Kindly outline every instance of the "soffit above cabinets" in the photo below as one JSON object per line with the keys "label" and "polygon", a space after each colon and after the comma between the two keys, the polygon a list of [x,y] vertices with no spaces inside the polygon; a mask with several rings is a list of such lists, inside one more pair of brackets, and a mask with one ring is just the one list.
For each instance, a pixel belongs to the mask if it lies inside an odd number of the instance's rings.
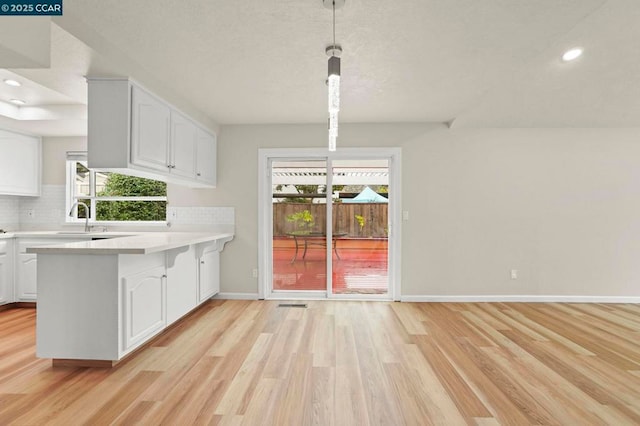
{"label": "soffit above cabinets", "polygon": [[[84,74],[90,63],[91,51],[81,42],[54,24],[47,23],[51,35],[50,39],[38,41],[49,43],[50,57],[47,67],[36,66],[28,68],[0,69],[0,127],[16,131],[43,136],[84,136],[87,132],[87,90]],[[4,83],[5,79],[15,80],[21,84],[18,88]],[[12,103],[11,99],[22,99],[26,104],[18,105]],[[0,68],[4,65],[0,57]]]}
{"label": "soffit above cabinets", "polygon": [[[44,67],[34,66],[27,68],[6,68],[0,56],[0,128],[42,136],[87,136],[87,89],[86,76],[92,73],[108,76],[118,76],[116,68],[107,63],[103,55],[97,53],[81,41],[54,23],[48,22],[50,38],[42,41],[38,36],[31,42],[35,44],[46,43],[50,52],[49,65]],[[4,84],[4,79],[10,79],[20,82],[22,86],[14,87]],[[11,104],[10,99],[21,99],[25,101],[24,105]],[[4,43],[0,38],[0,46]]]}

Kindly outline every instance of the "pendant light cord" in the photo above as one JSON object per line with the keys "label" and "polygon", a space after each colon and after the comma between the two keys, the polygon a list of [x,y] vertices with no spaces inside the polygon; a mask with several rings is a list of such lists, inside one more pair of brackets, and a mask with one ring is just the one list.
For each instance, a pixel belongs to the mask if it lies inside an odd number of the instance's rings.
{"label": "pendant light cord", "polygon": [[333,20],[333,41],[332,52],[332,56],[335,56],[335,50],[336,46],[335,39],[335,0],[332,1]]}

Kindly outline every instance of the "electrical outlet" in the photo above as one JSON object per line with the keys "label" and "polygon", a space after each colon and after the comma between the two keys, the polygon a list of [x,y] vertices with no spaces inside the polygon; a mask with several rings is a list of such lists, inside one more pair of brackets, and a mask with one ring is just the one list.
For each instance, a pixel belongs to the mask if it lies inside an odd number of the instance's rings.
{"label": "electrical outlet", "polygon": [[402,217],[404,221],[408,221],[409,219],[409,211],[403,211],[402,213]]}
{"label": "electrical outlet", "polygon": [[255,267],[252,271],[252,278],[258,278],[258,269],[256,268]]}
{"label": "electrical outlet", "polygon": [[518,270],[516,269],[511,269],[511,279],[515,280],[516,279],[518,278]]}

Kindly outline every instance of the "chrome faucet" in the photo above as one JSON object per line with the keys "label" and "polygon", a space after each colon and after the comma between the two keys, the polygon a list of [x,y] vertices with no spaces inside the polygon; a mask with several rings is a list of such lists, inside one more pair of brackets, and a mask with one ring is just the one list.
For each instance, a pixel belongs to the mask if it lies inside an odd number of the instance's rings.
{"label": "chrome faucet", "polygon": [[80,205],[82,205],[85,209],[85,228],[84,232],[89,232],[90,230],[88,223],[89,217],[89,208],[84,202],[78,201],[72,205],[72,206],[69,212],[69,217],[73,217],[73,213],[74,209],[75,208]]}

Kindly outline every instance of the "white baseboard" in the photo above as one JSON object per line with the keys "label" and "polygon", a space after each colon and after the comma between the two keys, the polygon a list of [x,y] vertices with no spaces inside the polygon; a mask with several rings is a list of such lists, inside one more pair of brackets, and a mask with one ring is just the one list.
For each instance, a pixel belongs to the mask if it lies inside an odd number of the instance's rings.
{"label": "white baseboard", "polygon": [[[536,303],[598,303],[621,304],[640,304],[640,297],[632,296],[577,296],[555,295],[476,295],[472,296],[468,295],[402,295],[400,301],[403,302],[449,302],[453,303],[476,302],[513,302]],[[259,300],[258,293],[246,293],[222,292],[212,298],[214,299],[243,300]],[[291,300],[295,299],[306,300],[323,300],[325,298],[306,297],[302,294],[292,294],[290,295],[277,295],[280,297],[272,297],[269,299],[282,300]]]}
{"label": "white baseboard", "polygon": [[226,292],[222,292],[215,295],[212,299],[217,299],[240,300],[258,300],[258,293],[240,293]]}
{"label": "white baseboard", "polygon": [[599,303],[622,304],[640,304],[640,297],[632,296],[577,296],[555,295],[478,295],[474,296],[456,295],[404,295],[400,297],[402,302],[452,302],[456,303],[469,302],[514,302],[537,303]]}

